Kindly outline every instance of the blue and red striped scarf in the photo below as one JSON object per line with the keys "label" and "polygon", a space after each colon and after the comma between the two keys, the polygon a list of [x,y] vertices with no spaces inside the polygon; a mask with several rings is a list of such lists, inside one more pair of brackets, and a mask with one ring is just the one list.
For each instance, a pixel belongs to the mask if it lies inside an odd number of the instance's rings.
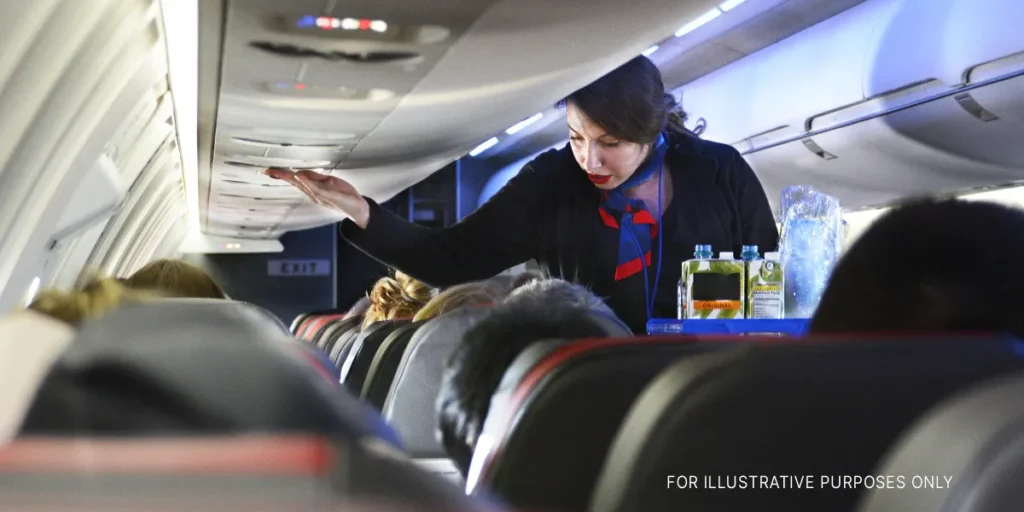
{"label": "blue and red striped scarf", "polygon": [[[668,146],[663,135],[659,135],[657,142],[646,164],[640,168],[627,180],[612,190],[605,192],[598,210],[602,220],[606,226],[619,230],[619,249],[615,277],[616,281],[622,280],[640,272],[651,265],[651,255],[652,239],[657,237],[659,226],[653,215],[647,210],[643,201],[638,199],[630,199],[625,195],[625,191],[644,182],[661,169]],[[618,221],[612,212],[618,212],[620,216]]]}

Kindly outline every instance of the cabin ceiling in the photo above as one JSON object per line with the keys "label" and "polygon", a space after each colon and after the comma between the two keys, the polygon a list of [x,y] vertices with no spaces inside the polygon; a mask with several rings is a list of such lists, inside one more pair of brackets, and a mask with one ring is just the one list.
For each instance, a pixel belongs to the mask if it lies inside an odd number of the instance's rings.
{"label": "cabin ceiling", "polygon": [[[725,15],[682,37],[668,37],[650,57],[660,66],[667,89],[676,89],[855,6],[865,0],[747,0]],[[564,115],[553,109],[545,113],[544,121],[522,131],[518,137],[508,138],[488,152],[487,165],[498,169],[567,139],[564,123]],[[686,102],[683,96],[682,103],[685,110]]]}
{"label": "cabin ceiling", "polygon": [[[486,138],[500,133],[529,113],[537,112],[673,34],[680,25],[717,5],[719,0],[647,0],[624,11],[620,0],[450,0],[443,2],[396,0],[229,0],[218,10],[204,5],[204,13],[217,12],[204,23],[201,37],[199,205],[200,226],[206,234],[247,238],[276,238],[285,232],[319,226],[340,218],[307,201],[297,190],[258,174],[266,166],[322,169],[352,182],[363,194],[382,202],[460,157]],[[329,30],[298,27],[326,15]]]}

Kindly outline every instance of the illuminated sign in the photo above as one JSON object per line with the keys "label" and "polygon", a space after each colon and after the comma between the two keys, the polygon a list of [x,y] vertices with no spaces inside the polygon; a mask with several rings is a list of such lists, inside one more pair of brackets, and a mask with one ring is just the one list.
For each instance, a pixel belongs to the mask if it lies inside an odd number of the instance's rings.
{"label": "illuminated sign", "polygon": [[387,31],[388,25],[385,21],[379,20],[348,18],[338,18],[323,16],[316,16],[309,15],[301,17],[297,20],[296,25],[299,28],[318,28],[324,30],[368,31],[382,33]]}

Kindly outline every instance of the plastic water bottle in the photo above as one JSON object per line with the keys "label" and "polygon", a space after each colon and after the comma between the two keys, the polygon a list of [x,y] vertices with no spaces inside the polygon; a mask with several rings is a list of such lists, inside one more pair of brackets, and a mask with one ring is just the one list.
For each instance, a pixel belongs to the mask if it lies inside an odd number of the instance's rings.
{"label": "plastic water bottle", "polygon": [[741,253],[741,260],[746,261],[752,261],[760,259],[759,251],[758,250],[758,246],[754,245],[743,245]]}
{"label": "plastic water bottle", "polygon": [[788,237],[789,245],[783,256],[783,266],[785,270],[785,294],[786,316],[794,318],[810,318],[816,309],[825,288],[830,273],[833,255],[826,234],[828,230],[824,221],[813,219],[793,219],[789,225],[790,232]]}
{"label": "plastic water bottle", "polygon": [[[682,320],[686,319],[687,303],[686,287],[685,285],[686,273],[684,270],[677,284],[677,319]],[[710,260],[714,257],[713,249],[711,245],[700,244],[695,246],[694,257],[695,260]]]}

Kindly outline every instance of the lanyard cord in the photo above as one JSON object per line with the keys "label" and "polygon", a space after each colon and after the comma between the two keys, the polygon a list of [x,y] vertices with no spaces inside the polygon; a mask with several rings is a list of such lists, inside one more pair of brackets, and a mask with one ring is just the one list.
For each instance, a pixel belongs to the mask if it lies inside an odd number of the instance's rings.
{"label": "lanyard cord", "polygon": [[653,309],[660,279],[660,274],[662,259],[662,243],[663,229],[664,225],[662,215],[662,196],[663,174],[663,166],[658,169],[659,176],[658,195],[658,221],[657,225],[658,233],[658,253],[656,274],[653,289],[653,293],[649,288],[647,266],[644,261],[645,257],[635,233],[631,230],[629,231],[640,255],[644,279],[644,295],[648,321],[653,315]]}

